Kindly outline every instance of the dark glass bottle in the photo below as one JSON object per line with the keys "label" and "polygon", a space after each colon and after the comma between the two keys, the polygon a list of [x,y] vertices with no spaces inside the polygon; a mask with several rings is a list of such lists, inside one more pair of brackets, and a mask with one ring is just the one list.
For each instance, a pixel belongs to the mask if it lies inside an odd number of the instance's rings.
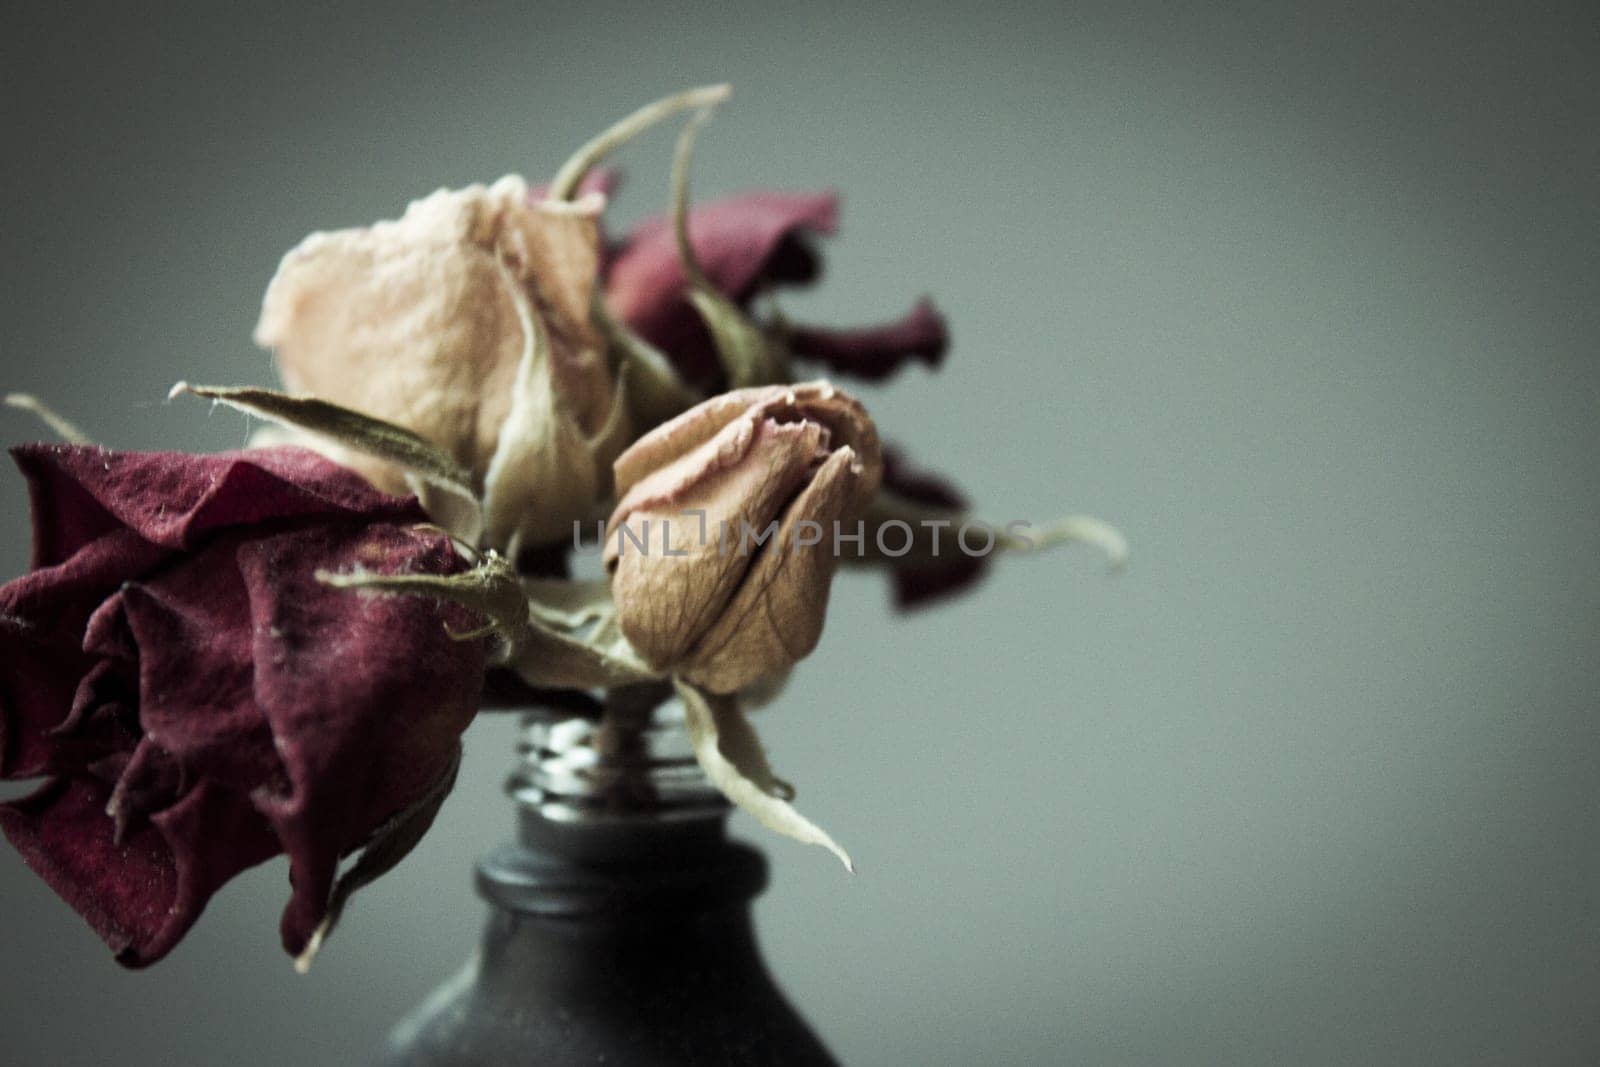
{"label": "dark glass bottle", "polygon": [[476,881],[491,910],[480,950],[470,963],[397,1027],[380,1062],[391,1067],[509,1067],[743,1065],[836,1067],[836,1062],[782,994],[762,962],[752,928],[749,902],[766,884],[766,864],[759,851],[726,838],[727,803],[705,782],[683,736],[681,707],[672,702],[652,708],[660,694],[614,694],[602,720],[530,718],[523,765],[509,785],[519,809],[519,837],[481,860]]}

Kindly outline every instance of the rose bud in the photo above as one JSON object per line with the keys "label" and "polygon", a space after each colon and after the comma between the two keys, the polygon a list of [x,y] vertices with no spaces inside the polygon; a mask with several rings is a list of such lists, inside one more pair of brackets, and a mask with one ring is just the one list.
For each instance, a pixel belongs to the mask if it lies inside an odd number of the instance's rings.
{"label": "rose bud", "polygon": [[[807,241],[809,235],[834,233],[837,225],[838,197],[832,193],[805,195],[755,192],[694,207],[688,213],[689,240],[704,273],[723,294],[747,312],[758,295],[779,284],[808,284],[820,274],[820,260]],[[613,313],[636,333],[667,355],[687,381],[712,393],[726,386],[711,335],[686,296],[689,286],[669,218],[646,221],[626,238],[606,268],[606,296]],[[880,326],[842,330],[772,323],[766,329],[794,357],[815,361],[837,372],[871,380],[886,378],[909,359],[937,367],[947,347],[946,325],[926,299],[899,321]]]}
{"label": "rose bud", "polygon": [[824,382],[742,389],[711,398],[645,435],[617,459],[614,473],[620,500],[610,520],[605,552],[620,629],[646,661],[716,693],[730,693],[788,668],[812,650],[819,639],[836,559],[835,534],[854,535],[858,517],[877,490],[882,468],[878,437],[870,418],[856,399]]}
{"label": "rose bud", "polygon": [[[589,322],[600,252],[598,217],[606,199],[596,191],[568,204],[532,195],[521,178],[507,176],[493,185],[437,192],[411,204],[400,220],[311,236],[286,255],[266,293],[255,340],[273,351],[286,386],[403,426],[447,450],[483,488],[490,543],[503,548],[516,535],[527,548],[557,542],[607,494],[609,467],[625,436],[615,421],[623,417],[600,339]],[[404,490],[399,471],[371,458],[339,453],[338,457],[390,491]]]}
{"label": "rose bud", "polygon": [[474,620],[427,599],[360,596],[319,583],[318,571],[448,574],[465,567],[447,538],[427,526],[415,501],[381,494],[356,475],[309,451],[287,447],[218,455],[116,453],[85,446],[33,446],[14,450],[33,502],[33,569],[0,590],[0,779],[45,779],[32,795],[0,804],[0,828],[33,870],[82,915],[127,966],[144,966],[166,955],[196,920],[210,896],[237,873],[282,852],[289,854],[292,894],[280,924],[285,949],[300,956],[341,899],[334,889],[339,860],[397,817],[430,816],[455,770],[461,732],[473,716],[482,679],[483,643],[453,640],[446,626],[465,631]]}

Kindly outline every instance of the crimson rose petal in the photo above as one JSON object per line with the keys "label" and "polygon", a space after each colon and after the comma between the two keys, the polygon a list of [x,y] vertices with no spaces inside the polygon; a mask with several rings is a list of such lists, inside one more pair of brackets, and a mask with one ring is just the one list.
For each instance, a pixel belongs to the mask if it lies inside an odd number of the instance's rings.
{"label": "crimson rose petal", "polygon": [[243,797],[207,781],[118,841],[113,821],[105,814],[112,787],[94,778],[56,778],[28,797],[0,806],[0,828],[26,862],[90,924],[126,966],[143,966],[162,958],[193,925],[210,896],[232,876],[276,854],[279,846]]}
{"label": "crimson rose petal", "polygon": [[833,329],[793,325],[785,332],[789,348],[797,356],[818,361],[839,372],[874,381],[887,378],[909,359],[919,360],[931,368],[938,368],[948,347],[948,332],[943,318],[928,299],[923,299],[902,319],[878,326],[848,329]]}
{"label": "crimson rose petal", "polygon": [[414,501],[382,494],[361,477],[303,448],[277,448],[203,456],[164,452],[118,452],[86,446],[23,445],[11,452],[29,483],[34,529],[34,569],[58,563],[100,534],[125,527],[154,545],[187,549],[208,532],[227,526],[318,516],[357,518],[413,518],[419,514]]}

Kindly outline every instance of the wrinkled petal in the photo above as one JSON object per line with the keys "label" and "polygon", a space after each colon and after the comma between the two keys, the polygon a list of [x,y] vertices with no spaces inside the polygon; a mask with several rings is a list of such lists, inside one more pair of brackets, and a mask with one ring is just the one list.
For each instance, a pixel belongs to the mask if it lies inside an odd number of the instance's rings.
{"label": "wrinkled petal", "polygon": [[81,545],[60,562],[38,568],[0,587],[0,618],[38,640],[61,640],[78,645],[92,616],[131,574],[145,573],[172,555],[172,550],[155,545],[130,529],[117,527]]}
{"label": "wrinkled petal", "polygon": [[278,850],[266,825],[238,793],[204,782],[176,804],[136,828],[120,842],[115,840],[115,824],[106,814],[111,789],[103,783],[85,779],[55,779],[28,797],[0,805],[0,829],[27,864],[90,924],[124,964],[138,968],[164,957],[198,918],[208,899],[221,885],[241,871],[272,856]]}
{"label": "wrinkled petal", "polygon": [[29,778],[41,776],[60,765],[61,744],[51,733],[68,719],[80,676],[89,669],[92,660],[73,648],[37,641],[4,620],[0,620],[0,654],[6,667],[0,673],[0,778]]}
{"label": "wrinkled petal", "polygon": [[[482,480],[501,441],[526,340],[517,302],[506,288],[508,272],[548,339],[552,355],[542,370],[567,417],[586,433],[598,432],[611,408],[612,384],[602,345],[589,323],[589,309],[599,268],[599,193],[561,204],[531,196],[522,178],[506,177],[492,185],[439,191],[410,205],[401,219],[364,228],[314,234],[285,256],[265,296],[255,340],[274,351],[286,385],[402,426],[437,444]],[[402,482],[390,464],[362,460],[359,469],[378,484],[398,492]]]}
{"label": "wrinkled petal", "polygon": [[319,516],[421,518],[414,502],[382,494],[348,470],[308,450],[290,447],[205,455],[165,452],[114,452],[92,446],[26,445],[12,449],[13,457],[27,479],[33,504],[34,569],[55,565],[100,535],[125,527],[152,544],[174,549],[188,549],[213,530],[265,521]]}
{"label": "wrinkled petal", "polygon": [[154,578],[129,584],[119,595],[123,616],[139,652],[140,689],[138,703],[140,724],[147,738],[156,738],[161,747],[194,773],[254,789],[281,772],[271,733],[254,696],[256,670],[248,594],[234,558],[250,542],[231,537],[214,544]]}
{"label": "wrinkled petal", "polygon": [[[756,555],[735,596],[704,632],[691,654],[683,676],[715,693],[733,693],[799,661],[815,649],[822,632],[832,579],[838,562],[833,543],[834,524],[845,520],[863,474],[854,452],[847,447],[833,453],[786,512],[772,544]],[[815,544],[803,545],[796,539],[796,525],[802,521],[816,522],[823,532]]]}
{"label": "wrinkled petal", "polygon": [[[818,259],[805,243],[806,234],[832,234],[837,226],[838,196],[834,193],[795,195],[757,191],[692,208],[688,220],[690,242],[703,269],[717,289],[735,303],[745,303],[767,284],[810,282],[820,273]],[[688,382],[699,387],[713,383],[720,372],[714,346],[701,318],[685,297],[688,287],[669,218],[659,216],[640,225],[622,244],[608,267],[605,293],[617,318],[670,357]]]}
{"label": "wrinkled petal", "polygon": [[[670,494],[673,486],[693,470],[670,466],[712,438],[737,418],[754,413],[788,422],[805,419],[827,427],[834,445],[854,448],[870,475],[865,486],[875,492],[880,480],[881,448],[874,424],[858,400],[824,380],[790,385],[772,385],[725,392],[709,399],[639,438],[614,464],[616,490],[622,501],[615,512],[620,515],[631,498],[632,504]],[[636,494],[635,486],[649,475],[660,478],[662,482]],[[680,473],[660,474],[670,469]]]}
{"label": "wrinkled petal", "polygon": [[872,381],[886,379],[909,360],[917,360],[932,368],[940,366],[948,346],[948,331],[944,320],[929,300],[922,300],[903,318],[891,323],[870,327],[838,329],[790,325],[784,334],[791,354],[820,362],[837,372]]}
{"label": "wrinkled petal", "polygon": [[470,630],[470,617],[424,598],[371,596],[329,588],[316,581],[316,570],[360,568],[373,573],[449,573],[463,567],[446,537],[413,529],[374,527],[356,531],[309,530],[252,542],[240,549],[239,564],[249,596],[256,698],[287,776],[287,791],[259,789],[252,799],[271,822],[290,860],[293,894],[280,926],[286,950],[298,957],[324,916],[340,857],[362,844],[378,826],[428,792],[453,761],[458,738],[475,713],[483,673],[483,641],[453,641],[446,629]]}

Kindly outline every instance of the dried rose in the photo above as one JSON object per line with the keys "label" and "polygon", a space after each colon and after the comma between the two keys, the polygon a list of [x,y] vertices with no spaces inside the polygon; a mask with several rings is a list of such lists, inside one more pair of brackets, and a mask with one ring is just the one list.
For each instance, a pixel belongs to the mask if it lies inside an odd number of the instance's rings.
{"label": "dried rose", "polygon": [[[688,237],[701,268],[718,290],[746,311],[757,295],[778,284],[807,284],[821,273],[818,257],[805,238],[812,234],[831,234],[837,226],[838,196],[832,193],[796,195],[762,191],[708,203],[688,211]],[[647,220],[625,239],[606,267],[606,298],[614,314],[639,335],[666,354],[688,382],[714,392],[725,385],[714,343],[701,317],[687,298],[689,283],[668,217]],[[837,372],[873,380],[884,378],[912,358],[937,367],[949,341],[942,318],[926,299],[900,320],[883,326],[838,330],[773,323],[769,333],[794,356],[819,362]]]}
{"label": "dried rose", "polygon": [[[610,464],[626,439],[625,414],[589,313],[600,262],[598,219],[605,197],[596,191],[569,203],[531,194],[522,178],[506,177],[495,183],[437,192],[410,205],[402,218],[364,228],[314,234],[286,255],[266,294],[255,340],[274,350],[285,385],[412,430],[449,452],[472,475],[483,497],[488,542],[504,549],[515,537],[527,548],[559,541],[607,495]],[[397,468],[366,457],[340,453],[339,457],[391,492],[405,485]]]}
{"label": "dried rose", "polygon": [[605,555],[621,630],[646,661],[716,693],[732,692],[789,667],[811,651],[819,639],[836,559],[835,533],[853,534],[855,520],[876,492],[881,474],[880,448],[873,423],[856,399],[824,382],[736,390],[704,402],[642,437],[616,461],[615,473],[620,499],[608,529]]}
{"label": "dried rose", "polygon": [[340,857],[407,820],[420,834],[453,774],[461,732],[473,715],[482,677],[483,643],[452,640],[445,622],[466,630],[470,616],[445,616],[433,601],[372,597],[330,588],[318,581],[318,571],[447,574],[464,567],[447,538],[425,526],[415,501],[380,494],[355,475],[304,449],[282,448],[218,455],[116,453],[90,447],[34,445],[13,452],[29,484],[33,507],[33,570],[0,590],[0,778],[46,780],[33,795],[0,805],[0,827],[28,864],[91,924],[125,965],[144,966],[166,955],[196,920],[210,896],[236,873],[286,851],[293,892],[280,923],[285,949],[300,956],[342,899],[334,887]]}

